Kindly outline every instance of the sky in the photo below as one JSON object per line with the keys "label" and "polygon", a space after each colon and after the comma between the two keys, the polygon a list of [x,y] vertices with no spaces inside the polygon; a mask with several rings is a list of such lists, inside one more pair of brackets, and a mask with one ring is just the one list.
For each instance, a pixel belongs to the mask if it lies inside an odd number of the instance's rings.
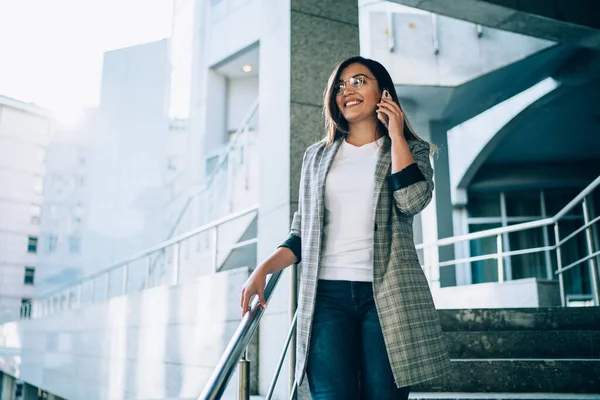
{"label": "sky", "polygon": [[98,104],[101,78],[103,53],[106,51],[159,40],[171,35],[172,0],[0,0],[0,94],[22,101],[34,103],[55,112],[59,118],[70,119],[84,107],[92,107]]}

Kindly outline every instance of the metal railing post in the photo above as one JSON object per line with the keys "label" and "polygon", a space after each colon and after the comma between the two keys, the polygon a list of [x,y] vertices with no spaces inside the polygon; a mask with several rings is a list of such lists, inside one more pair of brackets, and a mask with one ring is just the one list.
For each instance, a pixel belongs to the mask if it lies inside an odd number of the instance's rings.
{"label": "metal railing post", "polygon": [[563,272],[561,271],[562,267],[562,259],[560,243],[559,227],[558,220],[554,225],[554,232],[556,249],[557,265],[558,274],[559,282],[560,295],[561,299],[561,305],[564,307],[566,304],[566,300],[564,284]]}
{"label": "metal railing post", "polygon": [[[594,306],[600,306],[600,285],[598,281],[598,271],[596,267],[596,261],[594,257],[590,257],[588,261],[589,273],[591,283],[591,287]],[[587,256],[591,256],[594,252],[593,247],[593,242],[590,227],[586,227],[585,232],[586,240]],[[584,224],[588,224],[590,220],[587,198],[584,198],[582,204],[584,220]]]}
{"label": "metal railing post", "polygon": [[239,361],[238,366],[238,400],[250,400],[250,362],[247,358],[247,347]]}
{"label": "metal railing post", "polygon": [[504,278],[504,269],[503,254],[502,256],[503,250],[503,245],[502,234],[498,234],[497,237],[497,249],[498,255],[497,259],[498,277],[498,281],[499,283],[503,283],[505,279]]}
{"label": "metal railing post", "polygon": [[91,279],[90,284],[91,282],[90,291],[90,302],[92,305],[95,301],[95,279]]}
{"label": "metal railing post", "polygon": [[123,266],[122,277],[122,294],[125,295],[127,294],[128,278],[128,268],[129,270],[128,264],[124,264]]}
{"label": "metal railing post", "polygon": [[109,295],[110,279],[110,271],[108,271],[106,272],[105,289],[105,301],[109,299]]}
{"label": "metal railing post", "polygon": [[[290,309],[291,323],[295,324],[296,319],[297,305],[298,279],[298,268],[296,264],[290,265]],[[296,339],[295,328],[291,334],[290,341],[289,364],[289,392],[293,392],[293,387],[295,383],[296,346]]]}
{"label": "metal railing post", "polygon": [[147,257],[147,261],[145,265],[145,275],[144,288],[146,289],[150,287],[150,280],[151,260],[151,255],[148,255]]}
{"label": "metal railing post", "polygon": [[176,285],[179,283],[179,268],[180,264],[179,260],[180,248],[180,242],[179,242],[175,244],[174,243],[173,254],[173,284]]}
{"label": "metal railing post", "polygon": [[213,241],[212,256],[213,272],[218,272],[218,241],[219,237],[218,232],[218,226],[213,227]]}

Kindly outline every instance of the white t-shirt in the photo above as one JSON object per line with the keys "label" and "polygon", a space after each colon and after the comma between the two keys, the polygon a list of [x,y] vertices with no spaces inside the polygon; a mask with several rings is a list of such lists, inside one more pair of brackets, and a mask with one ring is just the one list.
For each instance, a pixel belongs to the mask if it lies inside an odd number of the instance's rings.
{"label": "white t-shirt", "polygon": [[333,161],[326,179],[323,245],[319,270],[319,279],[371,282],[373,273],[373,244],[374,226],[373,205],[374,177],[380,148],[383,143],[383,137],[378,140],[359,147],[349,144],[344,140]]}

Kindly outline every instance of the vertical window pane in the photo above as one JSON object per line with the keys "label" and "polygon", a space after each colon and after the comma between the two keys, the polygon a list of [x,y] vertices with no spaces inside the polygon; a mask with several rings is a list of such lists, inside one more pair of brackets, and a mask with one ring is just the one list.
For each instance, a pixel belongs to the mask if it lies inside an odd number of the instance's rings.
{"label": "vertical window pane", "polygon": [[481,217],[499,217],[501,214],[499,193],[470,193],[467,208],[469,216],[474,218]]}
{"label": "vertical window pane", "polygon": [[[494,282],[498,281],[497,266],[497,260],[495,258],[491,259],[471,262],[472,281],[475,283]],[[494,236],[470,241],[470,248],[471,256],[489,255],[497,252],[496,237]],[[469,232],[476,232],[501,227],[501,224],[473,224],[469,225]]]}
{"label": "vertical window pane", "polygon": [[[510,257],[512,269],[512,275],[513,279],[531,278],[532,277],[546,279],[546,263],[545,252],[537,252],[520,255],[515,255]],[[508,233],[510,251],[530,249],[544,246],[543,233],[543,228],[535,228],[516,232]]]}
{"label": "vertical window pane", "polygon": [[37,251],[37,246],[38,238],[33,236],[29,236],[28,239],[28,252],[31,253],[36,253]]}
{"label": "vertical window pane", "polygon": [[34,284],[34,280],[35,268],[33,267],[25,267],[24,284],[28,285],[32,285]]}
{"label": "vertical window pane", "polygon": [[540,191],[519,191],[517,192],[505,192],[507,216],[512,217],[530,216],[537,217],[541,217],[541,208]]}

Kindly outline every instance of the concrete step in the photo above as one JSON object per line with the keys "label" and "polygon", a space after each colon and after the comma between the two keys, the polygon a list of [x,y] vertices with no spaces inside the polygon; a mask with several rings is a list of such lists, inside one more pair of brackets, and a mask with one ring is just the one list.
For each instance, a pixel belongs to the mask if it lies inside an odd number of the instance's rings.
{"label": "concrete step", "polygon": [[551,331],[480,331],[444,332],[451,358],[540,358],[545,359],[590,358],[600,358],[600,330],[593,331],[589,330],[557,330]]}
{"label": "concrete step", "polygon": [[599,394],[585,394],[537,393],[454,393],[436,393],[412,392],[408,398],[412,400],[599,400]]}
{"label": "concrete step", "polygon": [[483,392],[514,393],[571,393],[598,394],[600,399],[600,360],[578,359],[555,360],[539,359],[452,359],[453,368],[451,372],[442,378],[418,384],[413,387],[414,392],[460,392],[479,393]]}
{"label": "concrete step", "polygon": [[438,310],[443,331],[491,331],[498,330],[502,331],[515,330],[600,330],[600,307],[549,307],[545,308],[484,309]]}

